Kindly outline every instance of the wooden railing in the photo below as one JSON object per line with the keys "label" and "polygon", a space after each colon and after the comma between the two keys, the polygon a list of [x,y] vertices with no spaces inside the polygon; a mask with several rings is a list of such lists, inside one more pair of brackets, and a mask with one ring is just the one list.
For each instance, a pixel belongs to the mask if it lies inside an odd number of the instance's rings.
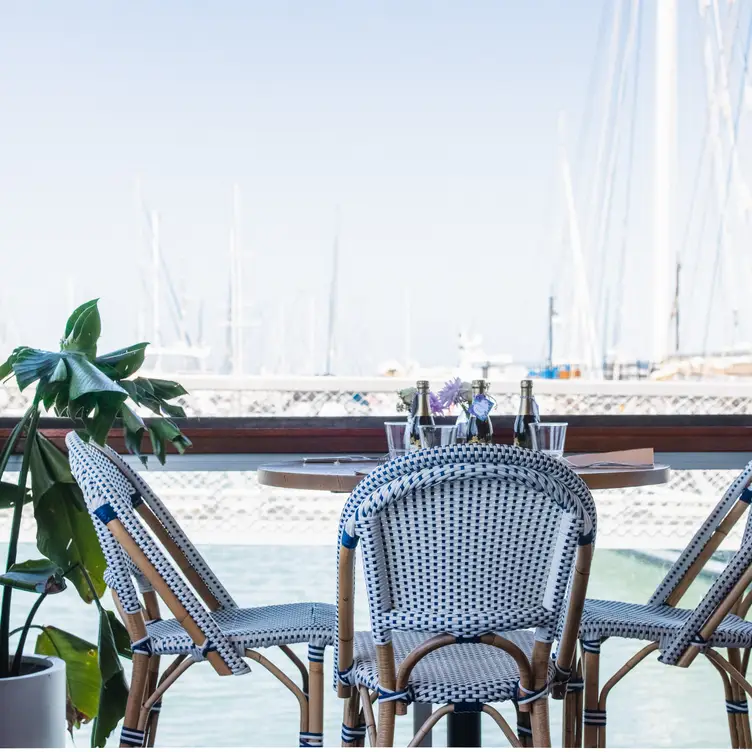
{"label": "wooden railing", "polygon": [[[281,454],[326,453],[379,454],[387,451],[382,417],[354,417],[350,418],[189,418],[176,421],[193,443],[191,454]],[[738,415],[698,416],[602,416],[584,415],[559,418],[569,424],[567,435],[567,452],[593,452],[645,447],[651,447],[657,452],[683,453],[698,452],[708,453],[749,452],[752,457],[752,416]],[[46,436],[62,447],[65,434],[76,426],[67,419],[43,418],[40,425]],[[497,443],[511,443],[513,416],[498,416],[493,419],[494,435]],[[4,443],[17,419],[0,417],[0,446]],[[125,451],[121,431],[116,427],[111,434],[110,444],[118,451]],[[545,420],[557,421],[556,416],[545,416]],[[454,419],[437,419],[449,423]]]}

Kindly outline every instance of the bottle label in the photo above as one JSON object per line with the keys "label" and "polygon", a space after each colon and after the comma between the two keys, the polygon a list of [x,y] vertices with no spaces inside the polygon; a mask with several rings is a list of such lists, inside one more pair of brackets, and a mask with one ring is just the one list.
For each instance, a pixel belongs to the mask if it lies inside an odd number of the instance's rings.
{"label": "bottle label", "polygon": [[475,396],[470,407],[470,414],[478,419],[483,421],[487,420],[491,410],[493,408],[494,404],[488,396],[484,394],[480,394]]}

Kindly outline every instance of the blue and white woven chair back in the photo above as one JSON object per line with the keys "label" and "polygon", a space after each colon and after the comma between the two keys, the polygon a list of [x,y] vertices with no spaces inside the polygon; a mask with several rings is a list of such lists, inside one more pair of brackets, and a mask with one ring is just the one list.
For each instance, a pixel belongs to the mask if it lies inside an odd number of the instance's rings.
{"label": "blue and white woven chair back", "polygon": [[648,601],[649,605],[659,605],[664,604],[673,591],[689,570],[713,535],[719,524],[737,502],[742,501],[748,503],[752,500],[752,491],[748,488],[752,480],[752,463],[750,461],[730,485],[723,496],[669,570]]}
{"label": "blue and white woven chair back", "polygon": [[105,580],[116,593],[124,611],[133,614],[141,612],[141,605],[130,576],[135,576],[142,590],[153,589],[153,585],[138,569],[105,524],[114,520],[118,520],[206,637],[206,644],[196,646],[192,653],[196,659],[201,659],[211,650],[216,650],[232,672],[236,674],[248,673],[249,669],[211,616],[200,602],[188,583],[172,563],[168,555],[141,523],[132,506],[142,500],[132,485],[101,451],[83,441],[74,431],[66,436],[71,471],[82,491],[100,541],[107,565]]}
{"label": "blue and white woven chair back", "polygon": [[[661,653],[659,660],[667,664],[676,664],[690,645],[704,647],[705,643],[699,633],[711,617],[715,614],[752,563],[752,517],[747,511],[747,518],[739,547],[710,587],[703,598],[671,642]],[[752,499],[752,494],[745,484],[740,492],[738,485],[740,481],[750,482],[750,464],[731,486],[736,495],[734,501],[740,499],[748,504]]]}
{"label": "blue and white woven chair back", "polygon": [[133,469],[122,457],[109,446],[100,446],[90,442],[88,447],[102,452],[115,468],[134,489],[134,491],[153,513],[175,543],[183,553],[192,567],[216,599],[221,608],[236,608],[237,605],[229,593],[224,587],[170,512],[140,474]]}
{"label": "blue and white woven chair back", "polygon": [[562,616],[576,548],[583,535],[593,535],[595,519],[590,494],[575,474],[559,462],[528,451],[489,446],[478,452],[475,447],[451,447],[422,452],[380,470],[387,482],[360,496],[359,503],[343,526],[342,540],[348,544],[360,538],[374,641],[381,645],[391,641],[391,629],[442,632],[468,638],[487,632],[537,627],[539,640],[553,641]]}

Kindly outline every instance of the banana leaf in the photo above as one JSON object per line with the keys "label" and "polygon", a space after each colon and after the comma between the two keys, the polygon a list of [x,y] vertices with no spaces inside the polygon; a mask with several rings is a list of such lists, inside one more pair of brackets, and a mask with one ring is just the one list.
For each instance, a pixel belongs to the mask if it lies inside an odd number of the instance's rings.
{"label": "banana leaf", "polygon": [[94,364],[111,378],[118,381],[126,378],[136,372],[143,364],[145,357],[145,350],[149,343],[143,342],[111,352],[96,358]]}
{"label": "banana leaf", "polygon": [[148,429],[152,445],[153,452],[158,459],[160,464],[164,465],[166,457],[166,447],[165,442],[169,442],[173,444],[181,455],[184,453],[185,449],[191,446],[191,442],[185,437],[177,426],[170,420],[166,418],[156,418],[149,422]]}
{"label": "banana leaf", "polygon": [[0,585],[24,591],[47,595],[62,592],[66,586],[62,570],[52,562],[47,559],[39,559],[15,564],[4,574],[0,576]]}
{"label": "banana leaf", "polygon": [[74,635],[52,626],[45,626],[36,641],[35,652],[39,654],[60,657],[66,664],[67,703],[66,714],[69,732],[92,720],[96,716],[99,709],[100,698],[101,676],[98,664],[98,651],[96,646]]}
{"label": "banana leaf", "polygon": [[[0,510],[14,507],[22,497],[22,489],[16,484],[0,481]],[[26,490],[23,494],[24,499],[24,503],[28,503],[32,499]]]}
{"label": "banana leaf", "polygon": [[80,353],[90,360],[96,358],[96,346],[101,333],[101,321],[98,309],[98,298],[81,305],[71,314],[66,325],[64,339],[60,342],[61,351]]}
{"label": "banana leaf", "polygon": [[66,456],[40,433],[36,433],[30,456],[30,467],[34,513],[37,524],[37,546],[40,552],[68,573],[68,577],[84,601],[90,603],[94,598],[84,574],[76,564],[85,569],[99,598],[105,592],[104,578],[105,562],[89,515],[80,490],[71,474]]}
{"label": "banana leaf", "polygon": [[93,747],[104,747],[109,736],[124,716],[128,695],[128,687],[118,655],[118,650],[109,613],[102,609],[100,610],[98,663],[101,680],[98,709],[91,735],[91,743]]}
{"label": "banana leaf", "polygon": [[55,353],[32,348],[22,347],[15,350],[10,359],[12,369],[15,374],[19,389],[22,391],[37,380],[49,378],[54,372],[62,357],[61,353]]}

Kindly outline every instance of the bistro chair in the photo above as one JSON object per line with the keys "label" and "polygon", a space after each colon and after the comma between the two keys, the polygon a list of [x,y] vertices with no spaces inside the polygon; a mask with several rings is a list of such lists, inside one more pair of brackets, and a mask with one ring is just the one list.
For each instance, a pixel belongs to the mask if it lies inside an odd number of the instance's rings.
{"label": "bistro chair", "polygon": [[[72,473],[82,490],[106,560],[105,578],[132,642],[133,673],[119,746],[154,746],[162,695],[190,666],[206,660],[220,676],[249,674],[248,658],[264,667],[295,695],[300,707],[299,746],[323,746],[323,662],[325,645],[333,645],[335,610],[330,604],[300,603],[240,609],[160,500],[141,477],[113,449],[85,442],[73,431],[66,436]],[[258,649],[279,646],[301,674],[300,686]],[[308,667],[288,646],[308,643]],[[175,655],[175,659],[159,678],[160,655]],[[158,595],[175,618],[161,619]],[[133,583],[134,578],[144,600],[143,608]]]}
{"label": "bistro chair", "polygon": [[[565,705],[564,746],[579,746],[582,735],[586,747],[604,747],[606,743],[606,702],[612,688],[650,654],[657,650],[662,663],[683,668],[689,667],[699,653],[704,654],[719,672],[723,683],[732,748],[750,748],[752,743],[745,690],[752,692],[745,678],[752,641],[752,623],[744,619],[752,602],[752,592],[745,596],[745,591],[752,581],[752,525],[748,516],[740,546],[694,610],[677,608],[680,600],[724,539],[749,508],[752,497],[752,461],[734,481],[645,604],[586,599],[581,622],[580,634],[584,680],[584,713],[581,718],[581,704],[573,691],[582,688],[582,677],[572,677]],[[610,636],[651,642],[640,650],[599,689],[599,669],[601,645]],[[714,648],[727,648],[727,661]],[[584,735],[579,723],[584,723]]]}
{"label": "bistro chair", "polygon": [[[513,746],[550,746],[547,695],[552,682],[566,682],[575,649],[580,612],[584,601],[596,523],[593,500],[585,484],[562,463],[540,454],[517,448],[462,445],[419,451],[385,464],[361,482],[350,497],[341,515],[338,572],[338,612],[335,679],[340,697],[346,698],[342,737],[344,746],[361,746],[367,731],[372,745],[392,746],[395,716],[405,714],[408,702],[440,703],[410,744],[416,746],[441,717],[451,712],[483,712],[493,717]],[[354,552],[361,548],[372,632],[354,632]],[[517,706],[517,737],[492,703],[510,700]],[[552,642],[561,636],[557,662],[551,659]],[[371,706],[378,699],[378,725]]]}

